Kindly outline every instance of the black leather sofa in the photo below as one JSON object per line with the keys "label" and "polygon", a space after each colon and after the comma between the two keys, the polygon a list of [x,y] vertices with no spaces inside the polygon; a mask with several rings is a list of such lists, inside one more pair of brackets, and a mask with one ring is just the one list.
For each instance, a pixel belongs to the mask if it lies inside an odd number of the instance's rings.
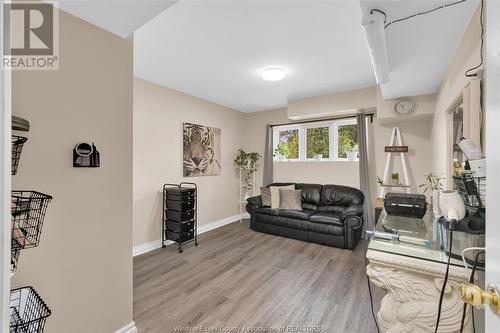
{"label": "black leather sofa", "polygon": [[295,188],[302,191],[302,210],[293,210],[273,209],[269,207],[263,207],[261,197],[257,196],[247,199],[246,209],[251,216],[250,225],[253,230],[286,237],[354,250],[362,235],[364,194],[359,190],[348,186],[293,183],[274,183],[269,186],[295,185]]}

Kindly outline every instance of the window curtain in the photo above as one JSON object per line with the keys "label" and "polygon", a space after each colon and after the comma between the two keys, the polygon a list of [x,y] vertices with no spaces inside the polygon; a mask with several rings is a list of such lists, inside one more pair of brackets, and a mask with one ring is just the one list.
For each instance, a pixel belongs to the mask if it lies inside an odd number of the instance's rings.
{"label": "window curtain", "polygon": [[368,159],[367,130],[365,113],[363,112],[357,114],[357,130],[359,150],[359,174],[360,190],[365,194],[364,209],[364,214],[363,237],[366,233],[366,230],[373,230],[374,228],[372,214],[373,209],[372,209],[370,185]]}
{"label": "window curtain", "polygon": [[263,186],[267,186],[273,182],[273,131],[272,127],[268,123],[266,130],[265,152],[264,155],[263,178]]}

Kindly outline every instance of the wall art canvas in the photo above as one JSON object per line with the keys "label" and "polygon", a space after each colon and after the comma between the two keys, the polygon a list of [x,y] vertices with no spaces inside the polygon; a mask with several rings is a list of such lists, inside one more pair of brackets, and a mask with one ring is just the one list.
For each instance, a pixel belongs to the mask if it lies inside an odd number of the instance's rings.
{"label": "wall art canvas", "polygon": [[201,125],[189,123],[183,123],[183,177],[220,175],[221,169],[221,130],[217,128]]}

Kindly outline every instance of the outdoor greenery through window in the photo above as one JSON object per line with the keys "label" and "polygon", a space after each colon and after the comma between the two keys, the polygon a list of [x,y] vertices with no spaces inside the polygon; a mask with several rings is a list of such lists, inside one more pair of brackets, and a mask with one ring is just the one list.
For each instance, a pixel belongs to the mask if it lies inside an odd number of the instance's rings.
{"label": "outdoor greenery through window", "polygon": [[316,128],[306,128],[307,134],[306,140],[307,144],[307,155],[306,153],[307,158],[313,158],[316,156],[321,155],[322,158],[329,158],[329,152],[330,148],[329,140],[330,142],[329,135],[329,127],[320,127]]}
{"label": "outdoor greenery through window", "polygon": [[305,123],[301,124],[278,126],[273,128],[274,155],[276,160],[280,161],[291,160],[344,160],[356,158],[358,149],[357,128],[357,124],[355,119],[342,119],[344,120]]}
{"label": "outdoor greenery through window", "polygon": [[292,129],[290,130],[279,131],[279,145],[281,150],[280,153],[287,158],[292,159],[299,159],[299,129]]}
{"label": "outdoor greenery through window", "polygon": [[357,125],[349,125],[342,125],[338,127],[338,158],[347,158],[347,151],[351,149],[358,150],[357,127]]}

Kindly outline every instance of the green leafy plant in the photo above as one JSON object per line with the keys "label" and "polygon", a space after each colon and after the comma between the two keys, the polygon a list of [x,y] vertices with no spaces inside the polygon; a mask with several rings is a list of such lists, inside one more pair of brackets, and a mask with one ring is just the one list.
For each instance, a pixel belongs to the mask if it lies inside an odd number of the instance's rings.
{"label": "green leafy plant", "polygon": [[245,190],[249,190],[253,188],[253,175],[257,170],[257,163],[261,156],[258,152],[253,152],[247,153],[244,149],[239,148],[234,159],[234,163],[236,167],[245,172],[245,176],[244,181],[245,183],[243,187]]}
{"label": "green leafy plant", "polygon": [[348,146],[347,151],[359,151],[359,147],[357,143],[351,141]]}
{"label": "green leafy plant", "polygon": [[391,179],[395,180],[399,180],[399,173],[395,172],[397,173],[392,173],[391,175]]}
{"label": "green leafy plant", "polygon": [[288,158],[290,155],[290,151],[289,146],[283,143],[279,143],[274,151],[274,156],[280,155],[286,157],[284,158]]}
{"label": "green leafy plant", "polygon": [[357,147],[358,143],[357,136],[357,125],[343,125],[338,127],[338,158],[347,158],[347,151],[351,151],[350,147],[351,148]]}
{"label": "green leafy plant", "polygon": [[431,173],[425,175],[426,179],[426,182],[420,185],[419,184],[419,188],[423,189],[423,193],[425,193],[428,191],[439,191],[443,190],[443,186],[441,182],[445,179],[445,177],[441,177],[431,172]]}

